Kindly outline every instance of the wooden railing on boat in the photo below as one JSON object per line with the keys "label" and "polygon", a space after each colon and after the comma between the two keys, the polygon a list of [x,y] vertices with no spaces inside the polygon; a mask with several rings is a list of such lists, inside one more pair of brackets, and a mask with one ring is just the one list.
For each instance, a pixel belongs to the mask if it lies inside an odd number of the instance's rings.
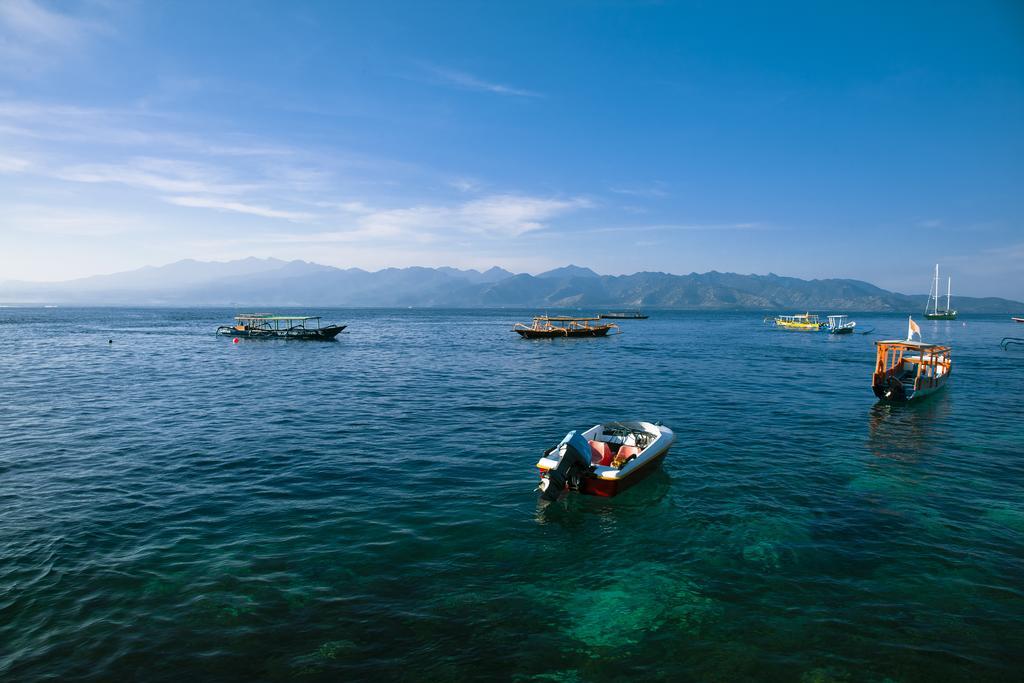
{"label": "wooden railing on boat", "polygon": [[[913,383],[915,389],[922,389],[937,386],[940,377],[947,376],[951,368],[951,348],[946,346],[897,341],[881,341],[876,343],[877,348],[875,376],[892,377],[904,362],[917,365]],[[918,356],[905,355],[906,351],[917,352]]]}

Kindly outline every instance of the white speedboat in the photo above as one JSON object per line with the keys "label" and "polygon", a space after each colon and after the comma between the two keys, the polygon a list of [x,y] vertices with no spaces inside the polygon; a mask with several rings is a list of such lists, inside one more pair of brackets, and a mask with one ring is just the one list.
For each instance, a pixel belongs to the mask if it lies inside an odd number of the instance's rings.
{"label": "white speedboat", "polygon": [[627,489],[653,472],[674,442],[674,432],[666,426],[642,421],[601,423],[583,432],[571,431],[556,445],[544,452],[537,464],[542,479],[538,488],[544,500],[556,500],[563,490],[576,490],[584,494],[611,497]]}

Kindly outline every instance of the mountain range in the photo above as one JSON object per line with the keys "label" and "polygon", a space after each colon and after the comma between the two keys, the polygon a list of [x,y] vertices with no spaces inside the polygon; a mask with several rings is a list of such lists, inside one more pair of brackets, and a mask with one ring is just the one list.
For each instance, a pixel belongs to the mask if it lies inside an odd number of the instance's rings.
{"label": "mountain range", "polygon": [[[0,302],[27,304],[228,306],[283,307],[310,306],[423,307],[563,307],[586,308],[634,307],[702,310],[843,311],[922,311],[928,296],[894,293],[862,281],[847,279],[803,279],[774,275],[748,275],[714,272],[679,275],[657,272],[646,272],[617,276],[600,275],[587,268],[571,265],[539,274],[513,273],[497,267],[484,271],[426,267],[390,268],[372,272],[356,268],[342,269],[304,261],[250,258],[226,262],[206,262],[187,259],[166,265],[54,283],[0,282]],[[998,298],[954,297],[953,306],[964,313],[1001,313],[1024,312],[1024,303]]]}

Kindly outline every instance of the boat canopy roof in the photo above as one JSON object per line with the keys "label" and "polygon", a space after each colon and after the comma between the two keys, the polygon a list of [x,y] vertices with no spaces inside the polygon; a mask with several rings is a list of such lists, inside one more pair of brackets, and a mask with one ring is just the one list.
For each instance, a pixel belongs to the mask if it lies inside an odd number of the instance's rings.
{"label": "boat canopy roof", "polygon": [[944,345],[938,344],[920,342],[903,340],[884,340],[875,342],[876,346],[881,347],[903,348],[913,350],[937,350],[948,351],[950,347]]}
{"label": "boat canopy roof", "polygon": [[532,319],[539,321],[565,322],[580,321],[596,321],[601,319],[598,317],[583,317],[561,316],[554,316],[540,315],[535,317]]}
{"label": "boat canopy roof", "polygon": [[322,316],[310,316],[292,315],[284,316],[269,314],[240,314],[235,316],[235,320],[262,320],[267,321],[280,320],[284,321],[301,320],[319,320]]}

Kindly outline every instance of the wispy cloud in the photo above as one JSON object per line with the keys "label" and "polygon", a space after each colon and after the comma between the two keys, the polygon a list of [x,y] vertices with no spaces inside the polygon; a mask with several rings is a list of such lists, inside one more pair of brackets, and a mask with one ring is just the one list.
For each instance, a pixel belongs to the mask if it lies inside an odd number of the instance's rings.
{"label": "wispy cloud", "polygon": [[723,231],[737,231],[770,230],[775,228],[766,224],[753,222],[728,222],[724,223],[675,223],[653,224],[619,225],[590,228],[585,228],[573,232],[578,234],[622,233],[653,232]]}
{"label": "wispy cloud", "polygon": [[489,81],[466,72],[424,63],[423,68],[430,76],[433,82],[461,89],[498,94],[507,96],[536,98],[544,96],[541,93],[500,83]]}
{"label": "wispy cloud", "polygon": [[526,233],[543,229],[552,218],[593,205],[586,198],[548,198],[509,194],[499,194],[453,205],[423,205],[406,208],[375,211],[359,218],[360,228],[373,234],[388,235],[419,233],[450,235],[454,233],[474,234],[491,237],[517,237]]}
{"label": "wispy cloud", "polygon": [[32,0],[3,0],[0,4],[0,70],[16,76],[31,76],[57,62],[62,55],[79,47],[89,35],[105,31],[104,26],[99,22],[53,11]]}
{"label": "wispy cloud", "polygon": [[[431,244],[455,246],[466,237],[483,237],[496,240],[514,239],[526,233],[544,229],[553,220],[574,211],[590,207],[592,202],[584,198],[551,198],[504,194],[487,196],[476,200],[448,205],[431,204],[399,208],[376,209],[358,202],[345,202],[323,207],[343,212],[343,216],[318,216],[315,223],[332,227],[314,232],[300,231],[263,234],[214,241],[218,247],[260,244],[330,244],[335,243],[375,245],[414,244]],[[203,207],[230,209],[217,200],[202,200]],[[189,200],[189,204],[179,201],[173,202],[190,206],[193,198],[174,198]],[[284,213],[273,209],[272,214]]]}
{"label": "wispy cloud", "polygon": [[264,206],[249,204],[217,198],[190,196],[174,196],[163,198],[169,203],[186,207],[211,209],[259,216],[269,218],[283,219],[295,222],[299,222],[312,220],[315,216],[309,213],[280,210]]}
{"label": "wispy cloud", "polygon": [[447,184],[451,187],[460,191],[461,192],[471,192],[481,188],[481,182],[471,178],[461,177],[449,180]]}
{"label": "wispy cloud", "polygon": [[52,175],[62,180],[86,183],[113,183],[171,193],[193,193],[235,195],[257,189],[259,184],[232,182],[226,179],[221,171],[195,162],[163,158],[141,157],[118,164],[80,164],[59,169]]}
{"label": "wispy cloud", "polygon": [[0,173],[16,173],[26,171],[32,164],[27,160],[22,158],[6,155],[0,155]]}
{"label": "wispy cloud", "polygon": [[663,198],[669,196],[668,187],[667,183],[660,181],[656,181],[646,185],[637,185],[615,186],[609,188],[610,191],[617,194],[621,194],[638,197],[653,198]]}

